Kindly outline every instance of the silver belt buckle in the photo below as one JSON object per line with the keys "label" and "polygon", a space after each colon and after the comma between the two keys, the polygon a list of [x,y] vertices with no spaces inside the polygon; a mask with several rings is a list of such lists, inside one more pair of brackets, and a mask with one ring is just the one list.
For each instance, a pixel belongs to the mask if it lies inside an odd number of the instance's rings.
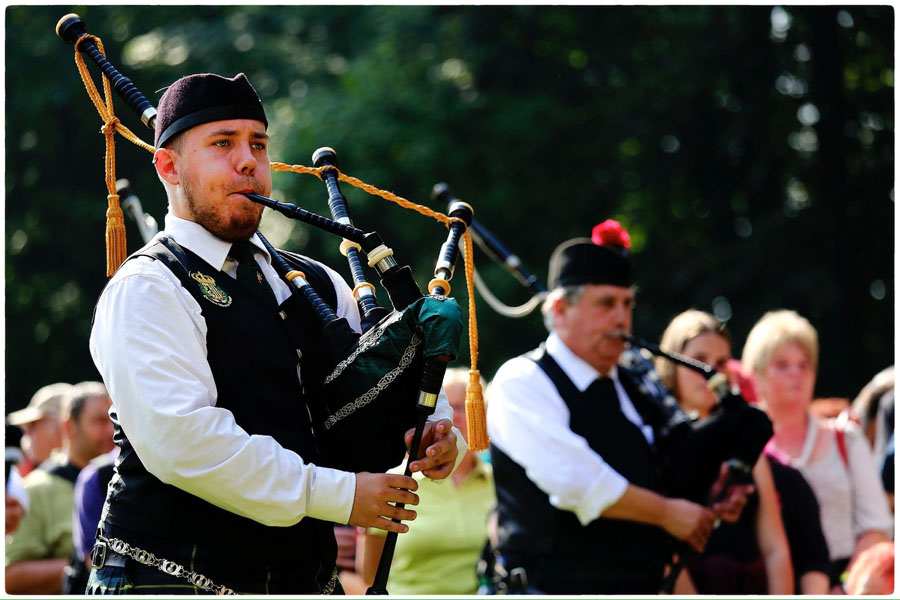
{"label": "silver belt buckle", "polygon": [[102,541],[97,541],[91,551],[91,567],[94,569],[99,569],[103,567],[106,561],[107,551],[107,544]]}

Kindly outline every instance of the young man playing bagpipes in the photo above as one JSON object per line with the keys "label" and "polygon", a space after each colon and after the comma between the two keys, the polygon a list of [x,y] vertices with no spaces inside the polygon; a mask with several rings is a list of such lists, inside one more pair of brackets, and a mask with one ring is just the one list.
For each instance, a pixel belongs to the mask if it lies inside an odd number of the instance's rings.
{"label": "young man playing bagpipes", "polygon": [[[336,592],[334,522],[401,532],[408,526],[390,519],[411,520],[416,514],[388,503],[417,504],[415,480],[399,475],[347,472],[321,466],[308,405],[316,400],[304,380],[324,339],[308,315],[284,310],[291,291],[273,268],[268,251],[256,235],[263,207],[248,200],[244,193],[271,194],[266,114],[256,93],[243,73],[230,79],[210,74],[184,76],[169,87],[159,102],[153,163],[170,201],[164,231],[122,265],[107,285],[97,305],[90,343],[92,356],[112,395],[116,442],[121,449],[99,528],[88,594],[188,593],[314,594]],[[422,438],[425,453],[412,467],[433,479],[447,478],[466,449],[461,435],[451,426],[451,410],[442,396]],[[306,278],[338,314],[359,331],[359,310],[347,284],[330,268],[301,256]]]}

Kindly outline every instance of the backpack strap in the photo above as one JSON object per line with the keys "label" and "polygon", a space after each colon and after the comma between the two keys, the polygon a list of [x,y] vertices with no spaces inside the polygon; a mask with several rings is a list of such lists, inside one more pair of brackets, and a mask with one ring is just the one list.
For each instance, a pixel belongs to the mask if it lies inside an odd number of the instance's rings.
{"label": "backpack strap", "polygon": [[845,467],[849,470],[849,464],[846,446],[844,431],[839,428],[835,428],[835,437],[839,452]]}
{"label": "backpack strap", "polygon": [[845,468],[849,471],[850,466],[846,446],[845,432],[844,428],[850,420],[850,409],[846,408],[834,419],[833,424],[836,444],[843,463]]}

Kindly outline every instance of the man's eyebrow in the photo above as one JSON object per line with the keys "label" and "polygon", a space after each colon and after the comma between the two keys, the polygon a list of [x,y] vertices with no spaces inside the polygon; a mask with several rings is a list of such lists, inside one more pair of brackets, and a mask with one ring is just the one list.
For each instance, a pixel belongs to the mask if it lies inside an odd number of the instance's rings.
{"label": "man's eyebrow", "polygon": [[[216,130],[209,133],[208,137],[224,136],[231,137],[237,135],[237,131],[232,129],[219,129],[221,130]],[[268,139],[269,137],[267,133],[263,132],[252,132],[251,137],[255,139]]]}

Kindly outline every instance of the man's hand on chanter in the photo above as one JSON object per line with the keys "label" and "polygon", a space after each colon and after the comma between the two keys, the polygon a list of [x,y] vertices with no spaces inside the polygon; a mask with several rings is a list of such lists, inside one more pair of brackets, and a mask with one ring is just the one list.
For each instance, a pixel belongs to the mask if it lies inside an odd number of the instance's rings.
{"label": "man's hand on chanter", "polygon": [[696,552],[702,552],[711,533],[716,516],[712,511],[698,504],[682,499],[668,497],[665,501],[661,525],[663,529],[673,536],[688,543]]}
{"label": "man's hand on chanter", "polygon": [[392,518],[409,521],[415,519],[416,513],[409,509],[397,507],[390,503],[403,503],[416,506],[420,500],[414,492],[419,485],[413,478],[397,474],[377,474],[362,472],[356,474],[356,486],[353,506],[348,524],[361,527],[370,527],[404,534],[408,529],[407,524],[391,522]]}
{"label": "man's hand on chanter", "polygon": [[[438,421],[427,423],[423,433],[419,455],[410,465],[412,472],[421,472],[427,477],[434,480],[445,479],[452,471],[458,455],[457,438],[452,429],[452,422],[446,418]],[[411,446],[414,430],[410,429],[405,436],[407,447]]]}
{"label": "man's hand on chanter", "polygon": [[[754,484],[731,484],[720,502],[713,504],[712,509],[718,518],[726,522],[734,523],[739,520],[741,513],[747,502],[748,496],[754,492],[755,488]],[[728,476],[729,470],[727,463],[723,463],[721,467],[720,474],[718,479],[711,489],[710,496],[710,500],[716,498],[725,484]]]}

